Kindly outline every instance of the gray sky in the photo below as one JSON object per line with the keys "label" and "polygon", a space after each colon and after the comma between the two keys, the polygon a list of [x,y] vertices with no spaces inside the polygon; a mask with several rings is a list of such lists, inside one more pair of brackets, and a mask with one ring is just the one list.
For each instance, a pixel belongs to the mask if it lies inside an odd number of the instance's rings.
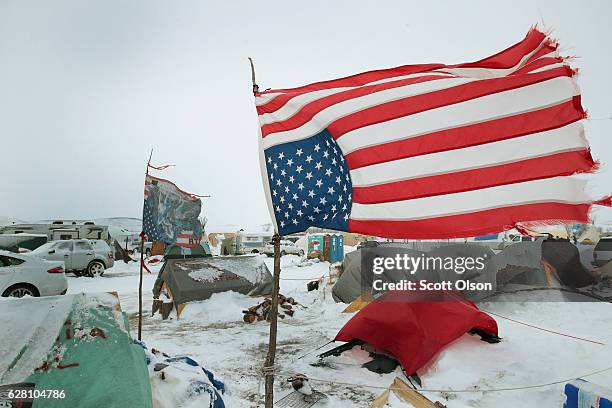
{"label": "gray sky", "polygon": [[[562,43],[562,53],[581,56],[574,64],[581,68],[580,82],[584,105],[592,118],[612,117],[612,82],[609,76],[612,2],[514,1],[496,7],[493,2],[355,1],[242,1],[220,2],[183,0],[178,2],[144,0],[52,1],[0,0],[0,149],[1,186],[0,214],[28,220],[56,218],[88,218],[142,215],[144,169],[150,148],[155,148],[153,163],[178,165],[157,175],[173,179],[183,190],[214,196],[204,200],[204,211],[211,224],[261,224],[269,221],[258,168],[257,121],[251,90],[248,56],[254,57],[261,89],[296,86],[368,70],[414,63],[459,63],[483,58],[521,40],[533,23],[544,23]],[[594,177],[594,188],[599,195],[611,192],[612,158],[611,119],[585,123],[595,157],[602,161],[602,173]],[[612,223],[612,210],[599,210],[597,220]]]}

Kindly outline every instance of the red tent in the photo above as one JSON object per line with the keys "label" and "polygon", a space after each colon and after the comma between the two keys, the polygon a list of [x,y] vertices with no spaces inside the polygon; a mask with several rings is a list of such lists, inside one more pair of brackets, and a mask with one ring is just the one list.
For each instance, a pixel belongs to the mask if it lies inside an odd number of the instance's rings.
{"label": "red tent", "polygon": [[365,307],[347,323],[338,333],[335,340],[348,342],[357,338],[395,357],[400,363],[408,375],[413,375],[448,344],[468,332],[473,330],[485,337],[489,336],[497,340],[498,329],[496,321],[487,314],[479,310],[475,304],[453,292],[418,293],[407,291],[389,291]]}

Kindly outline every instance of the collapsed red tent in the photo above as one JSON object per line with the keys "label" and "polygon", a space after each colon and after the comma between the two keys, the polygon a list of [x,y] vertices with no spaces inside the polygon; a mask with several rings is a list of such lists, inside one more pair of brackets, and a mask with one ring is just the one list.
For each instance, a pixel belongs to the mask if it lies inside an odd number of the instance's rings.
{"label": "collapsed red tent", "polygon": [[486,342],[499,342],[497,322],[487,314],[479,310],[475,304],[453,292],[419,293],[400,291],[391,291],[384,294],[358,312],[338,333],[334,340],[348,342],[358,339],[395,357],[408,375],[413,375],[448,344],[468,332],[479,334]]}

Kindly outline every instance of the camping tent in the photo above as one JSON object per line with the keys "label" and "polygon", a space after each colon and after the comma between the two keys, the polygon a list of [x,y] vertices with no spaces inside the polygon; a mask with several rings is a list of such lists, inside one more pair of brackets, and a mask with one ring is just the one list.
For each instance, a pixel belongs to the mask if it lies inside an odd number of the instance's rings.
{"label": "camping tent", "polygon": [[453,292],[423,293],[416,293],[408,291],[391,291],[384,294],[357,313],[338,333],[334,340],[348,342],[360,340],[385,353],[389,354],[398,360],[408,375],[413,375],[447,345],[467,332],[478,333],[486,342],[499,342],[497,324],[493,318],[478,309],[476,305]]}
{"label": "camping tent", "polygon": [[[468,279],[473,283],[486,282],[495,283],[495,274],[487,261],[495,257],[493,252],[487,245],[439,242],[428,251],[414,249],[412,243],[407,244],[399,243],[378,243],[374,242],[345,255],[342,274],[332,289],[332,295],[337,302],[350,303],[366,292],[376,295],[373,285],[374,278],[386,283],[396,283],[404,280],[413,281],[426,280],[432,282],[464,280]],[[428,258],[445,260],[449,258],[456,260],[462,258],[483,258],[486,262],[485,268],[459,274],[452,270],[445,269],[441,263],[432,263],[425,267],[420,267],[415,270],[391,270],[387,268],[379,275],[374,275],[372,268],[374,258],[395,258],[396,255],[405,256],[414,259],[421,259]],[[463,294],[473,300],[478,300],[488,295],[489,291],[479,290],[481,291],[468,291]],[[459,264],[453,260],[454,265]]]}
{"label": "camping tent", "polygon": [[64,397],[35,399],[34,408],[64,406],[85,408],[90,407],[152,407],[151,391],[145,356],[142,348],[134,343],[129,334],[127,318],[120,308],[117,297],[110,294],[79,294],[38,298],[6,299],[0,300],[0,352],[0,385],[27,383],[38,390],[65,390]]}
{"label": "camping tent", "polygon": [[[346,255],[343,264],[343,272],[333,288],[332,295],[337,302],[351,303],[364,293],[378,295],[373,288],[373,279],[379,279],[384,282],[417,281],[424,279],[431,282],[466,280],[476,284],[488,282],[492,284],[492,290],[463,291],[464,296],[474,301],[479,301],[489,296],[507,284],[535,287],[554,286],[558,284],[550,280],[553,275],[562,285],[572,288],[580,288],[596,282],[581,261],[581,254],[576,246],[567,240],[548,239],[540,238],[535,241],[514,243],[495,254],[486,243],[471,242],[465,243],[438,242],[424,250],[425,246],[420,242],[417,250],[413,244],[391,243],[374,243],[360,248]],[[457,268],[420,268],[415,271],[395,270],[386,270],[380,275],[374,275],[372,269],[373,259],[379,257],[394,257],[398,254],[412,258],[447,259],[483,258],[484,269],[457,273]]]}
{"label": "camping tent", "polygon": [[261,256],[248,256],[236,257],[228,256],[221,257],[183,258],[167,259],[161,269],[153,289],[154,298],[159,299],[161,292],[166,291],[173,302],[178,314],[182,311],[182,305],[187,302],[208,299],[215,293],[227,291],[233,291],[250,295],[267,295],[272,293],[273,279]]}

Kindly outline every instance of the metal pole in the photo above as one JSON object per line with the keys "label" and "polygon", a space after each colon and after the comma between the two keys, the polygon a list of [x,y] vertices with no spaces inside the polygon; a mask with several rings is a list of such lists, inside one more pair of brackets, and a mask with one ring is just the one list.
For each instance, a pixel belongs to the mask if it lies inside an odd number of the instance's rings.
{"label": "metal pole", "polygon": [[[140,234],[141,239],[140,258],[139,286],[139,304],[138,327],[138,340],[141,341],[142,339],[142,291],[143,281],[144,251],[144,231],[142,230]],[[152,158],[153,149],[151,149],[149,160],[148,159],[145,175],[145,182],[148,175],[149,166]],[[144,225],[144,218],[142,221]]]}
{"label": "metal pole", "polygon": [[264,368],[265,382],[265,408],[273,408],[274,369],[277,338],[277,326],[278,304],[279,285],[280,275],[280,241],[281,239],[279,234],[273,235],[274,255],[274,264],[273,289],[270,312],[270,328],[268,352],[265,362]]}

